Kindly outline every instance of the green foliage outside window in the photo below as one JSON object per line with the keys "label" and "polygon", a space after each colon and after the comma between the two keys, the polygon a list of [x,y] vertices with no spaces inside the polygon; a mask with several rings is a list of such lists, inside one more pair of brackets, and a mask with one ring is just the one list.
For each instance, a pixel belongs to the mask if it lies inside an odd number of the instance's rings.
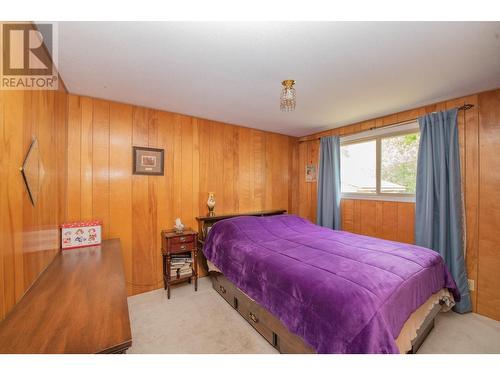
{"label": "green foliage outside window", "polygon": [[415,193],[416,187],[416,177],[419,137],[419,133],[413,133],[400,136],[396,136],[382,139],[381,160],[381,192],[392,193]]}

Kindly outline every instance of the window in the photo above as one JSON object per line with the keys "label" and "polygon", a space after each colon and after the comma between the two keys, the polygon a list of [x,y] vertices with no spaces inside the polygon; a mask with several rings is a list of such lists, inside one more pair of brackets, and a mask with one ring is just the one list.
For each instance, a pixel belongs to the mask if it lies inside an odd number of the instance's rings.
{"label": "window", "polygon": [[414,199],[416,184],[416,175],[419,139],[420,134],[416,123],[412,123],[388,129],[381,129],[341,138],[341,188],[342,196],[347,197],[406,200]]}
{"label": "window", "polygon": [[376,193],[376,140],[361,142],[343,145],[341,147],[341,191],[347,193]]}

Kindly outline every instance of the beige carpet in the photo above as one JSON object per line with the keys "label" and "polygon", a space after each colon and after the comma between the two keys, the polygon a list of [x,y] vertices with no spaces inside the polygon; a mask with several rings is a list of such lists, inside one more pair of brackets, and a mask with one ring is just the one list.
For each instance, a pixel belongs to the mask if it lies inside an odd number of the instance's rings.
{"label": "beige carpet", "polygon": [[[278,353],[227,303],[213,290],[209,278],[201,278],[199,282],[198,292],[194,292],[193,285],[183,284],[173,288],[171,292],[171,299],[167,300],[165,292],[161,289],[128,298],[132,329],[133,345],[126,353],[262,353]],[[476,314],[461,315],[450,312],[440,314],[436,320],[436,325],[420,349],[418,353],[500,353],[500,323]]]}

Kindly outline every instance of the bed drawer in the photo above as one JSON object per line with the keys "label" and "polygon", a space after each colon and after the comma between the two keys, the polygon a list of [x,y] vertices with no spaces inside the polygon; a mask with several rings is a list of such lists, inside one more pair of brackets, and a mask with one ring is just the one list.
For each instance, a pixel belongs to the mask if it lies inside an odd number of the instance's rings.
{"label": "bed drawer", "polygon": [[[288,330],[283,323],[264,307],[257,305],[260,308],[259,313],[259,321],[262,326],[268,327],[274,334],[272,341],[267,340],[283,354],[311,353],[315,353],[314,349],[306,343],[298,336]],[[241,290],[236,290],[236,293],[241,293]],[[258,303],[253,301],[254,305]]]}
{"label": "bed drawer", "polygon": [[227,302],[233,306],[244,319],[268,341],[273,346],[282,353],[314,353],[315,351],[299,337],[288,330],[281,321],[236,287],[222,274],[213,272],[211,276],[213,287]]}
{"label": "bed drawer", "polygon": [[216,275],[212,276],[211,275],[213,287],[232,307],[237,308],[238,304],[237,300],[235,297],[235,292],[236,288],[224,277],[221,275]]}
{"label": "bed drawer", "polygon": [[304,354],[316,354],[315,350],[305,342],[298,336],[294,334],[289,331],[279,322],[276,330],[280,332],[278,335],[277,347],[281,354],[295,354],[299,353]]}
{"label": "bed drawer", "polygon": [[292,333],[286,328],[282,322],[266,309],[260,306],[257,302],[253,300],[237,288],[235,288],[235,294],[238,301],[238,311],[262,336],[282,354],[315,353],[314,349],[307,344],[298,336]]}
{"label": "bed drawer", "polygon": [[240,314],[255,329],[270,343],[274,346],[276,346],[276,337],[273,333],[272,329],[265,323],[265,317],[266,311],[262,308],[255,302],[248,298],[244,299],[237,297],[238,303],[237,309]]}

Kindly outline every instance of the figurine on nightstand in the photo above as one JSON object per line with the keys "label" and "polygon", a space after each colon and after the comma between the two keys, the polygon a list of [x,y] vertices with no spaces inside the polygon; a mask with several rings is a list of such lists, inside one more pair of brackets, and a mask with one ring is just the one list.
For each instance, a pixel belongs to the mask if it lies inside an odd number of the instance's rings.
{"label": "figurine on nightstand", "polygon": [[174,226],[177,233],[183,233],[184,227],[186,227],[182,223],[180,218],[176,218],[175,220],[175,224]]}
{"label": "figurine on nightstand", "polygon": [[209,210],[208,216],[215,216],[215,210],[214,212],[216,202],[215,201],[215,195],[213,192],[209,192],[208,200],[207,202],[207,206]]}

